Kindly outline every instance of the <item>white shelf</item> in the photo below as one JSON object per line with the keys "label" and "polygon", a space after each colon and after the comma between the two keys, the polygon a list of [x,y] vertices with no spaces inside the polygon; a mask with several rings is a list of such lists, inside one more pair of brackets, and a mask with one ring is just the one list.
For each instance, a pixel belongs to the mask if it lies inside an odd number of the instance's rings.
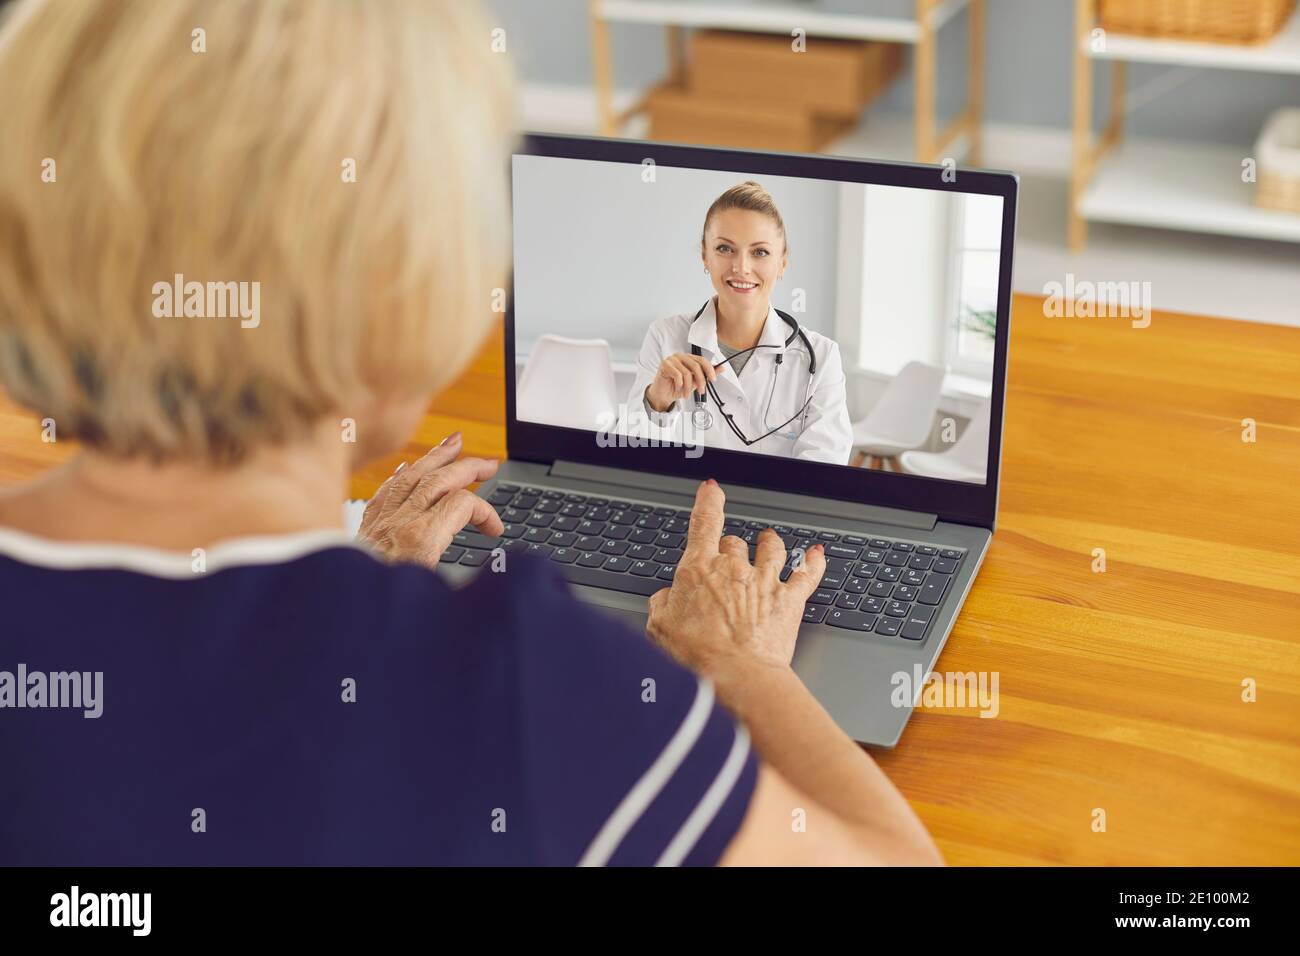
{"label": "white shelf", "polygon": [[1241,181],[1243,150],[1226,146],[1139,139],[1123,142],[1103,158],[1079,204],[1079,213],[1087,220],[1294,242],[1300,242],[1300,215],[1259,208],[1253,204],[1254,185]]}
{"label": "white shelf", "polygon": [[1095,51],[1086,39],[1083,46],[1091,58],[1181,65],[1209,68],[1289,74],[1300,74],[1300,7],[1282,31],[1270,41],[1261,45],[1222,44],[1159,39],[1107,32],[1103,51]]}
{"label": "white shelf", "polygon": [[[908,43],[918,42],[921,30],[915,16],[916,0],[821,0],[815,3],[798,3],[787,0],[601,0],[596,14],[607,20],[614,21],[773,33],[788,35],[797,27],[810,36]],[[936,30],[967,5],[968,0],[948,0],[933,11],[932,22]],[[870,8],[868,13],[856,13],[855,8]]]}

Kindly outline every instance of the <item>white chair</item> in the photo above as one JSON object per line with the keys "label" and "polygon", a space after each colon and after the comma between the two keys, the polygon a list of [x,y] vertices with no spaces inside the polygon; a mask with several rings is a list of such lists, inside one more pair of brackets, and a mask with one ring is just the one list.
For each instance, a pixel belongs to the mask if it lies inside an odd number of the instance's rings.
{"label": "white chair", "polygon": [[610,347],[604,339],[575,339],[545,333],[538,338],[519,378],[516,399],[517,414],[520,419],[551,425],[595,431],[609,428],[610,424],[601,415],[613,416],[617,414],[618,404]]}
{"label": "white chair", "polygon": [[925,443],[931,434],[945,374],[944,369],[913,361],[906,364],[893,379],[866,417],[853,425],[853,445],[859,453],[858,462],[865,456],[891,459],[903,452],[917,448]]}
{"label": "white chair", "polygon": [[982,482],[986,480],[988,447],[990,426],[990,404],[987,400],[982,402],[962,435],[950,449],[939,453],[908,451],[901,455],[900,464],[906,473],[941,479]]}

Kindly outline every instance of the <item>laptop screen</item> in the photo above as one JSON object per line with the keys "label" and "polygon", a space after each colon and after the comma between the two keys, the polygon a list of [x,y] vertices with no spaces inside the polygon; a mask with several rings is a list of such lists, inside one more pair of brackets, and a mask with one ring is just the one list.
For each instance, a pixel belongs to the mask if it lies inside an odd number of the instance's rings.
{"label": "laptop screen", "polygon": [[585,430],[603,447],[654,447],[666,455],[705,456],[713,448],[976,484],[987,482],[990,416],[1004,201],[999,195],[536,155],[513,156],[515,389],[518,420]]}

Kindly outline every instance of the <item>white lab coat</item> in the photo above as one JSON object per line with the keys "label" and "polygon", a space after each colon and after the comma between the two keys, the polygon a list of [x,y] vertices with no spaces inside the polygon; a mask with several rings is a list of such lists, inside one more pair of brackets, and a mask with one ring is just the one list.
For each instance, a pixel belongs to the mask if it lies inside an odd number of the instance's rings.
{"label": "white lab coat", "polygon": [[[655,320],[647,332],[638,358],[637,374],[627,402],[627,427],[629,432],[677,442],[847,465],[852,449],[852,429],[846,401],[846,381],[838,344],[810,328],[803,330],[813,347],[817,370],[810,383],[807,348],[798,336],[786,347],[791,328],[771,306],[758,344],[777,346],[752,351],[738,376],[730,362],[720,368],[713,386],[746,437],[753,440],[795,415],[811,394],[811,400],[804,414],[776,433],[747,447],[729,428],[712,397],[703,392],[704,406],[712,415],[712,424],[703,430],[693,423],[694,393],[676,402],[667,412],[654,412],[643,399],[646,388],[652,383],[664,357],[678,353],[691,354],[691,345],[699,345],[702,354],[716,364],[726,359],[717,344],[716,300],[712,299],[695,321],[695,311]],[[776,360],[779,353],[784,357],[778,370]]]}

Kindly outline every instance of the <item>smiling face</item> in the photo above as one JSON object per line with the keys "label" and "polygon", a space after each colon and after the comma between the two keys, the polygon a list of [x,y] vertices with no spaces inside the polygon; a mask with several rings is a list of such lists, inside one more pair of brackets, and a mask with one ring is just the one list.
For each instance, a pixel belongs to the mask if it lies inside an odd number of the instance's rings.
{"label": "smiling face", "polygon": [[787,263],[785,239],[781,229],[773,218],[761,212],[735,208],[717,211],[707,223],[703,245],[702,257],[720,302],[746,314],[759,309],[766,313],[776,280],[782,275]]}

